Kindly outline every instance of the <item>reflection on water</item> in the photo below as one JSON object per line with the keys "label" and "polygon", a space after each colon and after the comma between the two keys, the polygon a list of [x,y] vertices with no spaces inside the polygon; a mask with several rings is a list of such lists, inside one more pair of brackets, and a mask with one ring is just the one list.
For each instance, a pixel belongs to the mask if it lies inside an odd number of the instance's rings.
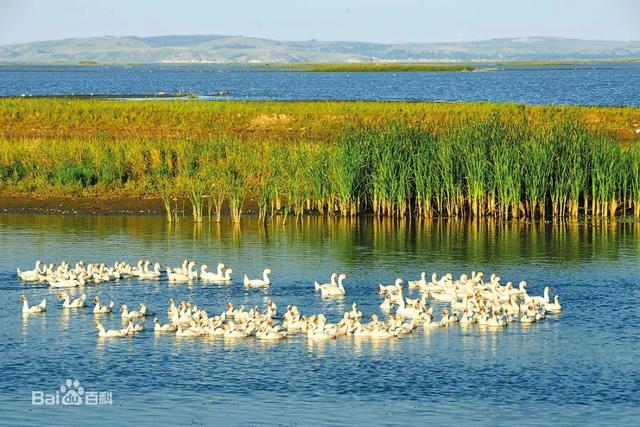
{"label": "reflection on water", "polygon": [[[477,423],[491,419],[493,424],[508,424],[526,415],[532,424],[556,422],[559,416],[568,423],[622,424],[638,418],[640,399],[640,333],[635,326],[639,323],[640,224],[633,222],[591,223],[560,223],[442,220],[423,222],[378,221],[372,218],[341,219],[310,217],[282,226],[279,219],[264,226],[251,217],[234,227],[229,222],[194,224],[183,222],[169,226],[159,217],[73,217],[0,215],[0,334],[0,408],[10,425],[65,424],[84,421],[93,408],[74,408],[74,412],[33,411],[29,423],[19,415],[30,410],[30,390],[55,390],[65,378],[77,378],[89,388],[113,391],[114,412],[147,426],[151,416],[174,417],[173,408],[182,408],[195,423],[235,422],[260,423],[278,416],[283,423],[314,420],[318,423],[343,423],[349,413],[351,422],[401,424],[412,421],[417,415],[441,424],[452,416]],[[261,342],[253,339],[195,338],[178,339],[172,334],[154,334],[149,319],[146,331],[135,337],[113,340],[98,339],[91,309],[62,311],[56,293],[44,287],[18,283],[14,267],[30,268],[37,258],[47,262],[136,260],[145,257],[175,267],[186,258],[213,265],[222,260],[237,269],[233,285],[169,285],[164,279],[158,282],[124,281],[84,287],[89,302],[96,293],[104,301],[136,307],[143,301],[165,322],[168,298],[191,301],[212,313],[222,312],[227,302],[249,308],[274,299],[281,315],[289,304],[297,304],[303,314],[323,312],[330,321],[337,321],[356,301],[366,318],[379,310],[378,282],[391,283],[396,277],[417,278],[421,271],[459,274],[476,270],[499,273],[505,281],[529,280],[531,292],[539,294],[547,283],[563,296],[564,313],[531,325],[514,324],[501,331],[476,326],[440,328],[392,340],[350,338],[312,342],[298,335],[284,342]],[[313,288],[313,280],[326,281],[332,272],[348,272],[345,298],[322,300]],[[240,284],[243,273],[254,276],[266,266],[273,268],[273,286],[267,290],[244,290]],[[19,295],[25,293],[31,301],[48,300],[47,314],[21,317]],[[120,328],[122,322],[117,312],[99,317],[106,328]],[[376,415],[382,402],[394,402],[384,415]],[[416,402],[429,402],[429,412]],[[186,398],[177,406],[175,395]],[[72,290],[72,298],[82,291]]]}

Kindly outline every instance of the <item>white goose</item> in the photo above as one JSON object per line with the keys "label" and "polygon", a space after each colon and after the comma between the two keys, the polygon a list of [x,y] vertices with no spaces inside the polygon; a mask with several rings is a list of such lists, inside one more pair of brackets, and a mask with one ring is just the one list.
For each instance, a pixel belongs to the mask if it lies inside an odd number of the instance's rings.
{"label": "white goose", "polygon": [[94,314],[106,314],[111,313],[114,306],[114,301],[111,301],[109,304],[105,305],[100,304],[100,300],[98,296],[96,295],[93,299],[94,306],[93,311]]}
{"label": "white goose", "polygon": [[263,272],[263,279],[249,279],[245,273],[244,280],[244,288],[265,288],[270,286],[270,280],[269,276],[272,272],[270,268],[266,268]]}
{"label": "white goose", "polygon": [[176,332],[176,337],[194,337],[202,335],[203,334],[199,331],[195,329],[190,328],[184,329],[183,330],[182,325],[178,325]]}
{"label": "white goose", "polygon": [[393,294],[398,293],[402,291],[402,284],[404,283],[403,279],[399,278],[397,278],[394,284],[395,285],[385,285],[379,284],[379,293],[384,293]]}
{"label": "white goose", "polygon": [[427,285],[426,274],[427,273],[423,271],[421,274],[421,278],[418,280],[412,281],[408,281],[408,285],[409,289],[418,288],[419,288],[423,287]]}
{"label": "white goose", "polygon": [[196,265],[195,261],[191,261],[187,263],[186,269],[182,268],[174,268],[176,269],[167,268],[167,273],[168,279],[170,283],[182,283],[191,282],[197,273],[192,269]]}
{"label": "white goose", "polygon": [[98,336],[101,337],[123,337],[127,335],[127,333],[126,329],[114,330],[105,330],[104,326],[98,321],[96,321],[94,325],[97,330],[98,328]]}
{"label": "white goose", "polygon": [[144,331],[144,329],[145,329],[143,324],[134,324],[133,319],[129,319],[127,327],[125,328],[126,334],[131,335],[138,332]]}
{"label": "white goose", "polygon": [[18,267],[16,270],[19,278],[24,281],[39,281],[40,277],[45,274],[45,270],[41,268],[41,261],[37,260],[35,264],[35,268],[33,270],[21,271]]}
{"label": "white goose", "polygon": [[325,298],[326,297],[337,297],[345,295],[345,289],[343,285],[343,280],[347,278],[347,274],[343,273],[338,276],[337,283],[335,286],[328,284],[322,285],[320,289],[321,297]]}
{"label": "white goose", "polygon": [[259,329],[256,333],[256,337],[259,339],[264,340],[279,340],[284,339],[286,338],[288,333],[287,332],[283,332],[267,330],[265,327]]}
{"label": "white goose", "polygon": [[213,282],[232,282],[231,274],[234,270],[231,268],[224,268],[226,265],[223,263],[219,263],[217,267],[217,272],[210,272],[206,271],[208,267],[207,263],[201,266],[201,270],[199,276],[200,280],[204,281]]}
{"label": "white goose", "polygon": [[46,299],[44,299],[37,305],[33,306],[29,306],[28,301],[26,295],[21,295],[19,300],[23,302],[22,314],[33,314],[42,313],[46,312]]}
{"label": "white goose", "polygon": [[59,294],[58,298],[63,301],[63,308],[68,309],[73,309],[82,308],[86,306],[86,294],[82,294],[78,297],[72,300],[70,298],[69,293],[63,292]]}
{"label": "white goose", "polygon": [[386,313],[390,312],[391,308],[391,297],[388,295],[390,294],[385,294],[383,303],[380,305],[380,309],[384,312]]}
{"label": "white goose", "polygon": [[314,283],[314,288],[316,291],[320,291],[324,286],[329,286],[333,287],[338,285],[336,281],[338,274],[334,272],[334,273],[331,274],[330,279],[330,283],[326,283],[322,284],[316,281]]}
{"label": "white goose", "polygon": [[354,302],[352,305],[352,309],[349,313],[350,317],[354,319],[357,319],[362,318],[363,315],[361,310],[359,310],[357,303]]}
{"label": "white goose", "polygon": [[168,323],[163,325],[161,324],[159,319],[158,318],[154,318],[154,331],[157,332],[173,332],[177,331],[178,327],[172,323]]}
{"label": "white goose", "polygon": [[553,313],[557,313],[561,311],[562,307],[560,303],[560,296],[555,294],[554,298],[554,302],[545,304],[544,307],[545,311],[546,311]]}
{"label": "white goose", "polygon": [[531,302],[538,304],[546,304],[550,303],[550,292],[551,288],[547,286],[547,287],[544,288],[544,292],[543,296],[529,296],[526,292],[524,295],[524,299],[526,304],[533,303]]}
{"label": "white goose", "polygon": [[147,261],[144,266],[143,270],[139,272],[138,276],[139,280],[156,280],[160,279],[161,275],[161,264],[157,262],[154,264],[154,268],[150,271],[148,268],[149,262]]}
{"label": "white goose", "polygon": [[123,304],[120,309],[121,313],[121,318],[126,320],[140,317],[144,317],[143,316],[139,311],[129,311],[127,305]]}
{"label": "white goose", "polygon": [[71,288],[85,285],[84,277],[80,276],[81,277],[76,277],[70,273],[68,277],[61,277],[55,278],[49,281],[49,286],[52,288]]}

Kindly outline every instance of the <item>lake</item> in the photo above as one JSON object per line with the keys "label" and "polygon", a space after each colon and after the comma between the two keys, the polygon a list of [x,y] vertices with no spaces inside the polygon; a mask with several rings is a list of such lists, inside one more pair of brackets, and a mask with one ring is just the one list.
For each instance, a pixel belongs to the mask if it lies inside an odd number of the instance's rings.
{"label": "lake", "polygon": [[421,101],[475,101],[510,102],[528,104],[560,104],[626,106],[640,106],[640,63],[597,63],[575,65],[490,67],[481,65],[475,72],[301,72],[286,69],[223,65],[152,65],[130,66],[0,66],[0,96],[104,95],[125,96],[142,96],[159,93],[196,93],[202,99],[271,100],[398,100]]}
{"label": "lake", "polygon": [[[282,226],[277,220],[263,228],[254,217],[246,217],[238,228],[225,218],[221,224],[183,222],[169,227],[160,216],[57,216],[0,214],[0,359],[0,424],[13,426],[94,424],[111,425],[116,421],[128,425],[191,424],[380,425],[471,423],[481,425],[636,425],[640,416],[640,305],[640,223],[545,223],[444,220],[423,222],[378,221],[368,217],[350,220],[310,217]],[[529,326],[516,323],[499,330],[455,325],[426,333],[421,330],[398,339],[377,341],[352,337],[313,343],[299,335],[282,342],[260,342],[256,340],[178,339],[172,334],[156,336],[149,329],[132,338],[98,340],[90,309],[64,313],[53,290],[19,282],[15,268],[31,268],[37,258],[47,262],[73,261],[134,262],[144,257],[173,267],[186,258],[211,265],[224,260],[237,270],[233,286],[167,284],[166,278],[156,283],[133,280],[84,286],[89,299],[96,295],[132,306],[144,301],[166,321],[167,298],[191,301],[213,313],[222,312],[227,302],[252,307],[273,298],[282,314],[288,304],[297,304],[303,314],[322,312],[333,322],[356,301],[366,316],[379,312],[378,282],[390,283],[397,277],[414,280],[423,271],[459,275],[473,270],[500,274],[504,281],[528,280],[531,294],[540,294],[546,284],[563,297],[563,312]],[[111,392],[112,405],[67,407],[32,407],[31,391],[55,392],[68,379],[78,380],[86,391]],[[325,280],[332,271],[348,271],[345,299],[323,301],[313,289],[313,280]],[[256,275],[267,265],[274,270],[270,290],[244,290],[241,285],[242,274]],[[19,297],[25,293],[33,303],[46,296],[49,306],[46,314],[22,318]],[[102,316],[106,326],[119,327],[119,316]]]}

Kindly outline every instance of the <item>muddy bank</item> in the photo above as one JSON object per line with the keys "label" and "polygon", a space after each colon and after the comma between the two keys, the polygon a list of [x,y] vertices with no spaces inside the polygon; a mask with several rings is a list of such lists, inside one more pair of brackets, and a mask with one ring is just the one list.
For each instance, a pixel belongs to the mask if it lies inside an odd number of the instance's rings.
{"label": "muddy bank", "polygon": [[[156,197],[144,196],[127,197],[121,196],[103,196],[53,197],[41,198],[43,197],[21,196],[0,196],[0,213],[21,213],[67,215],[165,215],[164,207],[161,199]],[[187,199],[178,199],[174,205],[182,215],[191,215],[191,205]],[[257,206],[254,200],[250,199],[244,203],[243,215],[250,215],[256,212]],[[227,215],[229,211],[226,203],[223,207],[223,215]],[[206,208],[204,214],[206,215]]]}
{"label": "muddy bank", "polygon": [[[146,197],[76,197],[70,198],[60,197],[40,198],[25,196],[0,196],[0,213],[22,213],[95,215],[161,215],[165,212],[160,198]],[[189,205],[185,202],[185,209],[189,209]],[[183,202],[179,200],[179,207],[182,207]]]}

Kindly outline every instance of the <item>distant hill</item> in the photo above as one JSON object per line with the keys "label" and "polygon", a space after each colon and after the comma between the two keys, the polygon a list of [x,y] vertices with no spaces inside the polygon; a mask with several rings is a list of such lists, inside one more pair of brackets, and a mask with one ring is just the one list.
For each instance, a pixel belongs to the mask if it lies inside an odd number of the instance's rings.
{"label": "distant hill", "polygon": [[74,63],[87,62],[110,63],[279,63],[324,62],[425,61],[487,61],[580,60],[640,58],[640,41],[602,41],[539,37],[505,38],[470,42],[385,44],[347,41],[329,42],[313,40],[307,41],[280,41],[238,36],[208,35],[152,36],[148,37],[106,37],[78,38],[0,46],[0,63]]}

